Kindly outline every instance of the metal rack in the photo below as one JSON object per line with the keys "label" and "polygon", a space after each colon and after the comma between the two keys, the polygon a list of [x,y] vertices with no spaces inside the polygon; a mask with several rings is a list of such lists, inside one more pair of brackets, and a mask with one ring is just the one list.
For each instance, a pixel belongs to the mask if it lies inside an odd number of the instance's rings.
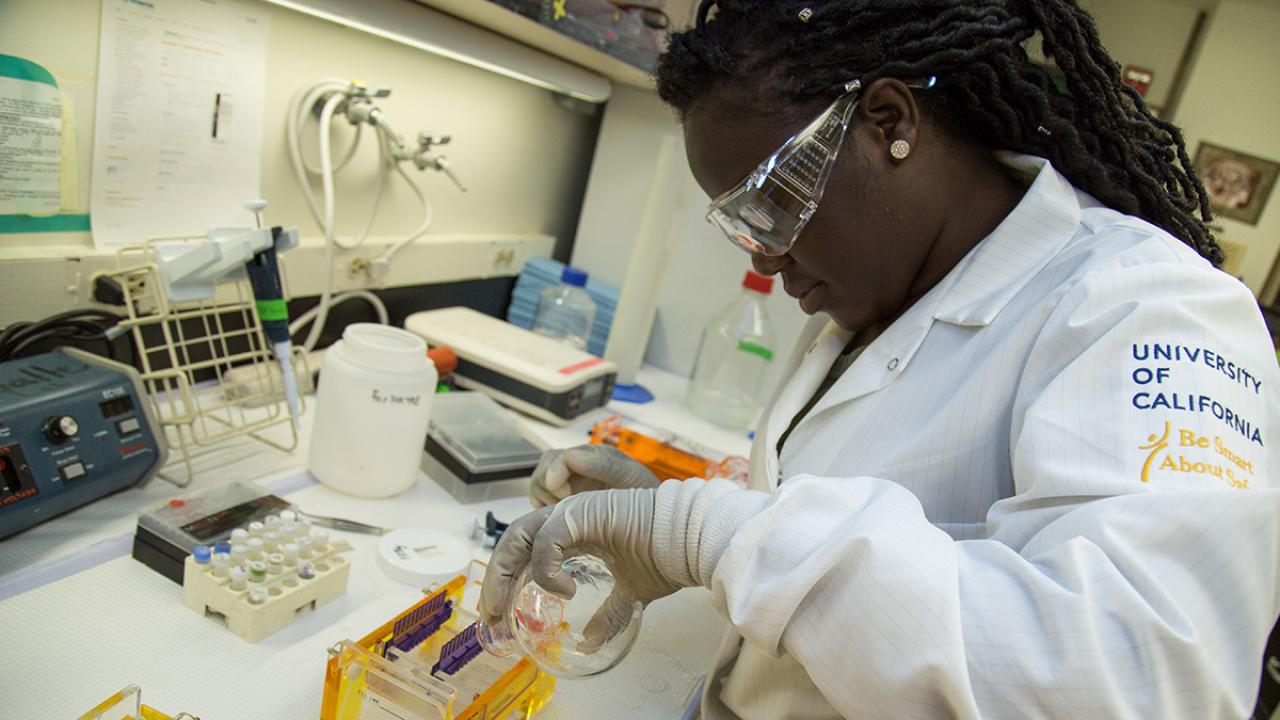
{"label": "metal rack", "polygon": [[[280,369],[262,330],[251,287],[242,272],[216,284],[213,298],[180,301],[167,296],[156,249],[169,244],[206,242],[205,236],[156,239],[117,250],[117,270],[106,274],[117,279],[123,291],[127,317],[119,325],[131,332],[142,376],[169,447],[170,459],[158,475],[178,486],[187,486],[207,461],[218,462],[218,456],[242,456],[261,443],[288,454],[297,446],[298,434],[285,401]],[[309,378],[304,355],[294,350],[294,373],[300,378]]]}

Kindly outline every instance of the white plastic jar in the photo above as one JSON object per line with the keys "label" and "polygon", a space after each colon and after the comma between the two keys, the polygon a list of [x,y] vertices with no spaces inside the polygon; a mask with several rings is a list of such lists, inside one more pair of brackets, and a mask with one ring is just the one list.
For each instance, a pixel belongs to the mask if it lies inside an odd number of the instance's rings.
{"label": "white plastic jar", "polygon": [[427,345],[421,337],[398,328],[364,323],[347,326],[341,339],[326,351],[319,382],[316,415],[310,442],[309,470],[321,483],[345,493],[363,497],[389,497],[409,490],[416,482],[427,432],[432,400],[438,379],[434,364],[426,357]]}

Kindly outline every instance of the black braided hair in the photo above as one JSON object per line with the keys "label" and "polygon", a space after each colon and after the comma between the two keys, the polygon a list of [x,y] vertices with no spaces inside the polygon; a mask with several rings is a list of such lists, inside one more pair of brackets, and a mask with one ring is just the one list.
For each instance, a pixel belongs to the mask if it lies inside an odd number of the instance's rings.
{"label": "black braided hair", "polygon": [[[1138,94],[1121,82],[1119,66],[1103,47],[1092,17],[1072,0],[701,0],[695,28],[674,35],[656,70],[659,95],[683,115],[715,88],[730,81],[745,96],[744,107],[764,108],[793,107],[838,94],[844,83],[857,77],[865,87],[882,76],[912,81],[935,75],[939,81],[934,89],[917,95],[918,101],[944,128],[988,147],[1047,157],[1072,183],[1114,209],[1143,218],[1188,244],[1217,266],[1223,257],[1208,225],[1212,218],[1206,191],[1193,168],[1180,129],[1152,114]],[[1058,88],[1048,70],[1030,60],[1023,44],[1039,32],[1045,54],[1065,76],[1065,91]]]}

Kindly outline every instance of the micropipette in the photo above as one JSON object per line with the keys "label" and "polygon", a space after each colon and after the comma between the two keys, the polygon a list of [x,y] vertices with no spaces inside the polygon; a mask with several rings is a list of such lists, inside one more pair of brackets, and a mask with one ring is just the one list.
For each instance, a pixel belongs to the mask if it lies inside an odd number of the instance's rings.
{"label": "micropipette", "polygon": [[[292,348],[288,326],[289,322],[287,306],[284,300],[277,259],[277,249],[283,228],[274,226],[271,230],[272,246],[254,255],[246,267],[255,299],[257,312],[266,338],[272,345],[273,352],[280,364],[283,389],[294,425],[300,427],[301,406],[297,383],[292,364]],[[265,207],[265,201],[256,201],[245,205],[254,212],[258,229],[262,229],[262,211]]]}

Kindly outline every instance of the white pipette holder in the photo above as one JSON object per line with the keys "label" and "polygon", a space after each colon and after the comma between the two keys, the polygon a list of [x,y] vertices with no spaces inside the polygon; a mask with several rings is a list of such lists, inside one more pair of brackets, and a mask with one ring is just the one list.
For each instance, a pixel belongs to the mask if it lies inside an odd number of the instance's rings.
{"label": "white pipette holder", "polygon": [[[156,242],[155,257],[168,297],[178,302],[214,299],[217,284],[224,281],[240,281],[245,279],[245,266],[254,255],[272,247],[273,239],[270,228],[221,227],[212,229],[207,233],[206,242]],[[277,254],[298,246],[299,236],[297,228],[287,228],[274,243]]]}

